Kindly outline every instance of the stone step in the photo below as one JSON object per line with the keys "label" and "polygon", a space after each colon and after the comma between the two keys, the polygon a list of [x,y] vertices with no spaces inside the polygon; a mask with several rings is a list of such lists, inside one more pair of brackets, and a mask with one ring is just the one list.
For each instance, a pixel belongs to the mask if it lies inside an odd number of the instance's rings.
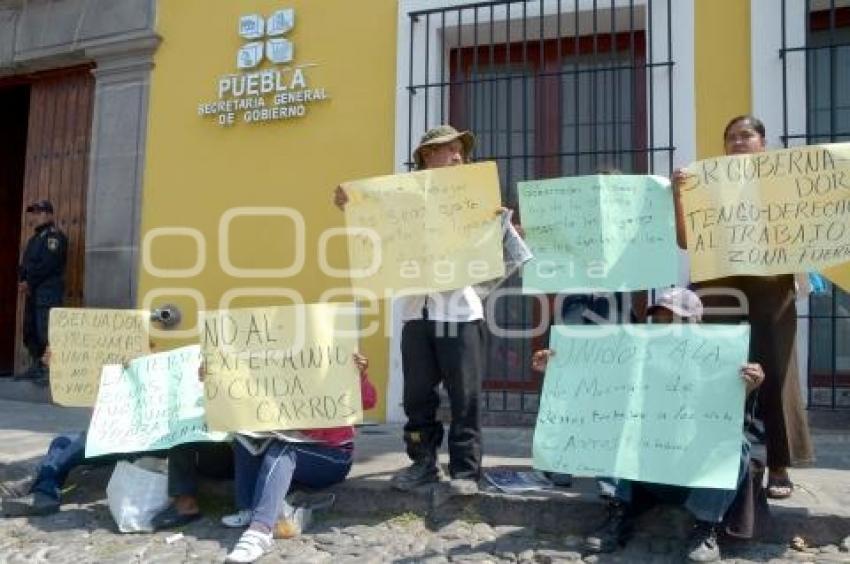
{"label": "stone step", "polygon": [[22,402],[45,404],[51,403],[51,396],[49,386],[35,384],[30,381],[24,380],[14,380],[10,377],[0,378],[0,399]]}
{"label": "stone step", "polygon": [[[485,491],[471,496],[444,498],[433,493],[434,486],[424,486],[413,492],[401,492],[391,489],[385,479],[354,478],[332,488],[337,497],[333,512],[348,516],[398,515],[411,512],[437,522],[455,519],[485,522],[492,526],[503,525],[520,526],[555,535],[583,537],[604,522],[607,514],[606,501],[600,497],[594,479],[576,478],[572,487],[524,494],[508,494]],[[802,536],[812,547],[839,543],[850,534],[850,515],[814,511],[794,503],[793,498],[780,505],[771,503],[771,518],[757,537],[760,542],[787,544],[795,536]],[[641,534],[681,539],[687,538],[692,520],[684,510],[670,506],[658,506],[641,517],[637,527]]]}

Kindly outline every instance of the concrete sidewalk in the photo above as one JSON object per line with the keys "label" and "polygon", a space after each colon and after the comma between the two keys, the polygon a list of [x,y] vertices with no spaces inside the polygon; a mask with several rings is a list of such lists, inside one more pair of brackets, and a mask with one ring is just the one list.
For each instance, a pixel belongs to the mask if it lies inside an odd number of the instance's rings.
{"label": "concrete sidewalk", "polygon": [[[470,521],[483,521],[493,525],[520,525],[559,535],[583,535],[605,518],[605,504],[599,497],[594,480],[576,478],[571,488],[517,495],[484,492],[471,497],[446,499],[434,494],[430,486],[410,495],[393,491],[388,484],[390,475],[408,463],[401,441],[401,427],[396,425],[378,425],[360,428],[354,466],[348,480],[335,488],[337,499],[334,511],[343,515],[358,516],[392,515],[411,512],[438,518],[455,515]],[[793,469],[791,474],[797,488],[790,500],[771,502],[773,522],[767,534],[769,542],[786,544],[794,535],[801,535],[812,545],[838,544],[850,534],[850,432],[815,429],[812,433],[819,462],[813,468]],[[63,408],[51,405],[0,400],[0,479],[18,478],[25,469],[35,465],[56,432],[84,429],[88,421],[88,410]],[[530,468],[533,430],[525,428],[487,428],[484,432],[485,467]],[[689,522],[685,519],[670,519],[670,511],[647,514],[642,525],[650,535],[684,536]],[[219,484],[212,489],[223,496],[229,493],[229,484]],[[448,463],[444,452],[440,461]]]}

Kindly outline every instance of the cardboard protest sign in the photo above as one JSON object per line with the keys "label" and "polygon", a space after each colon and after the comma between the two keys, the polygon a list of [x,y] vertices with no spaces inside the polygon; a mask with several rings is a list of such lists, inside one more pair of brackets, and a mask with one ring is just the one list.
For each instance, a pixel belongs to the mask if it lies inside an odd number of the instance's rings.
{"label": "cardboard protest sign", "polygon": [[846,292],[850,293],[850,262],[826,269],[822,273],[828,280]]}
{"label": "cardboard protest sign", "polygon": [[121,364],[129,360],[149,353],[149,312],[137,310],[51,308],[49,321],[50,365],[50,384],[53,401],[61,405],[82,407],[94,405],[98,392],[102,366],[109,364]]}
{"label": "cardboard protest sign", "polygon": [[534,437],[533,452],[535,468],[584,476],[602,476],[683,486],[731,489],[736,488],[742,447],[745,386],[739,370],[748,357],[749,326],[695,325],[623,325],[600,334],[598,327],[554,326],[550,346],[556,351],[547,368]]}
{"label": "cardboard protest sign", "polygon": [[208,424],[213,429],[223,431],[262,431],[337,427],[362,421],[362,406],[359,375],[352,358],[357,349],[357,330],[354,304],[325,303],[321,304],[239,309],[202,312],[202,348],[205,370],[205,393]]}
{"label": "cardboard protest sign", "polygon": [[753,154],[706,159],[690,165],[687,170],[692,176],[681,190],[693,281],[699,281],[733,275],[774,275],[821,270],[850,261],[850,143],[800,147]]}
{"label": "cardboard protest sign", "polygon": [[518,184],[523,227],[534,258],[523,269],[523,292],[528,293],[552,293],[587,290],[628,291],[673,285],[677,281],[678,267],[672,194],[667,180],[659,177],[628,175],[595,175],[524,182]]}
{"label": "cardboard protest sign", "polygon": [[130,361],[127,367],[120,365],[107,365],[103,367],[99,390],[86,440],[86,456],[90,457],[113,453],[139,452],[166,449],[182,443],[204,441],[220,441],[226,439],[226,434],[209,432],[204,418],[203,387],[197,375],[200,362],[200,346],[194,345],[170,351],[146,356]]}
{"label": "cardboard protest sign", "polygon": [[349,198],[346,208],[346,221],[349,232],[348,243],[352,283],[356,287],[364,288],[380,298],[401,294],[417,294],[457,289],[503,276],[502,233],[499,210],[501,203],[498,175],[495,162],[434,169],[347,182],[342,185]]}

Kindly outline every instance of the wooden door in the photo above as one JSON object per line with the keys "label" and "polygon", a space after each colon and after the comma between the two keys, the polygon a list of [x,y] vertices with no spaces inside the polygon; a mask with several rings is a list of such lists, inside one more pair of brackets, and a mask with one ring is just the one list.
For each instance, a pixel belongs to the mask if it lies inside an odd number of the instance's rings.
{"label": "wooden door", "polygon": [[[69,245],[65,281],[65,306],[74,307],[83,304],[85,235],[88,171],[94,88],[94,80],[89,66],[39,74],[31,77],[31,92],[23,193],[24,206],[41,199],[49,199],[53,204],[56,225],[68,236]],[[17,312],[16,369],[23,370],[29,360],[21,338],[21,330],[23,323],[23,298],[19,298]],[[31,218],[24,214],[22,223],[21,250],[33,232]]]}
{"label": "wooden door", "polygon": [[0,270],[3,274],[0,278],[0,375],[8,375],[14,368],[16,334],[15,325],[18,295],[16,271],[19,260],[18,252],[21,227],[22,191],[24,172],[28,117],[29,87],[23,84],[0,85],[0,131],[3,137],[3,148],[0,152]]}

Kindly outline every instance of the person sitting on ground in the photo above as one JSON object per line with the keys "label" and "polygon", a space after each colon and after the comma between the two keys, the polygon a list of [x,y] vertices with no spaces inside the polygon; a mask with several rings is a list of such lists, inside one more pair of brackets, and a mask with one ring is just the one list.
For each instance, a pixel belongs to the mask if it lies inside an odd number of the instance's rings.
{"label": "person sitting on ground", "polygon": [[[633,530],[635,518],[657,501],[681,503],[697,519],[688,545],[688,559],[695,562],[713,562],[721,559],[717,537],[719,524],[730,517],[729,510],[748,482],[750,465],[749,444],[742,434],[742,454],[737,489],[690,488],[619,479],[616,483],[614,498],[609,502],[609,518],[600,528],[585,539],[585,550],[596,553],[612,552],[627,542]],[[701,320],[703,307],[699,297],[692,291],[682,288],[673,288],[663,291],[654,304],[646,313],[653,323],[696,322]],[[746,384],[747,395],[763,383],[765,377],[761,366],[756,363],[743,364],[740,373]],[[536,371],[545,371],[549,359],[557,352],[548,348],[534,352],[531,364]],[[756,515],[749,515],[750,520]]]}
{"label": "person sitting on ground", "polygon": [[[299,535],[310,521],[310,509],[302,507],[295,509],[286,502],[285,497],[294,483],[312,489],[324,488],[343,481],[350,471],[353,460],[354,429],[348,426],[335,428],[265,433],[237,434],[234,443],[236,504],[238,511],[221,519],[226,527],[237,528],[248,527],[226,558],[227,562],[247,563],[256,561],[271,549],[273,536],[289,538]],[[361,398],[363,409],[370,409],[376,405],[376,390],[368,378],[368,361],[365,356],[355,353],[354,361],[360,373]]]}
{"label": "person sitting on ground", "polygon": [[172,500],[168,506],[152,518],[151,525],[155,531],[174,528],[186,525],[202,517],[198,501],[199,474],[205,477],[220,480],[232,479],[234,475],[234,457],[230,442],[195,442],[180,444],[168,450],[168,494]]}
{"label": "person sitting on ground", "polygon": [[[90,458],[85,458],[86,432],[63,433],[52,440],[45,455],[36,469],[36,474],[27,494],[14,497],[7,497],[2,500],[2,510],[4,515],[12,517],[49,515],[59,511],[61,503],[61,492],[69,474],[75,467],[86,464],[93,465],[106,465],[122,460],[132,460],[144,456],[168,456],[168,494],[174,497],[174,503],[154,518],[152,523],[155,529],[170,528],[186,524],[200,517],[200,511],[197,504],[198,470],[205,476],[216,479],[228,479],[233,477],[233,455],[229,443],[188,443],[174,447],[166,451],[157,451],[108,455]],[[50,362],[50,352],[48,348],[42,360],[46,367]]]}
{"label": "person sitting on ground", "polygon": [[64,433],[54,438],[49,445],[47,452],[36,468],[36,474],[27,494],[15,497],[7,497],[2,500],[3,516],[13,517],[50,515],[59,511],[61,500],[61,490],[71,470],[84,462],[86,436],[84,432]]}

